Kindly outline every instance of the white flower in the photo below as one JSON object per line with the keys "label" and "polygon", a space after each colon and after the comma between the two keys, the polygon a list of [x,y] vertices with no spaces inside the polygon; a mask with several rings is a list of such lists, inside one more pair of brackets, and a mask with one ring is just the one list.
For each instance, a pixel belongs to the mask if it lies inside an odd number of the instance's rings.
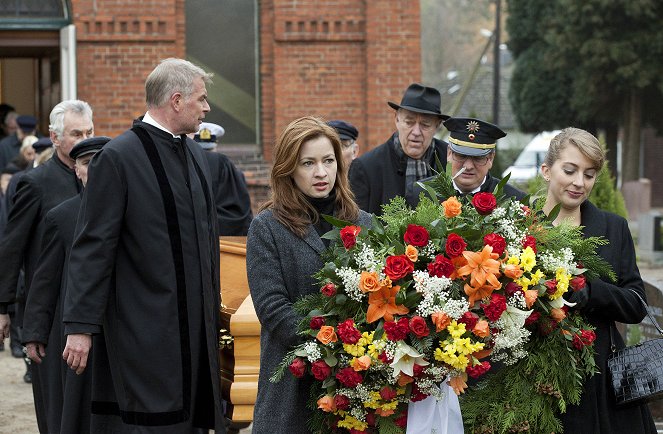
{"label": "white flower", "polygon": [[393,377],[397,377],[402,372],[411,377],[414,375],[413,371],[413,367],[415,363],[418,365],[425,366],[430,364],[424,360],[423,355],[419,353],[413,348],[406,344],[402,341],[398,341],[396,345],[396,349],[393,360],[390,366],[394,369]]}

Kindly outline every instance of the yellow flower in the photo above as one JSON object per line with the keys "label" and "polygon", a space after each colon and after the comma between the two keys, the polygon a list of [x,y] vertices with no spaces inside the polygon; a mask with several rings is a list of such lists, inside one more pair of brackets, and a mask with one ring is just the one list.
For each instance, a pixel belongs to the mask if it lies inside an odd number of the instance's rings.
{"label": "yellow flower", "polygon": [[557,283],[556,292],[548,297],[552,300],[557,299],[567,292],[571,276],[564,268],[558,268],[556,271],[556,277]]}
{"label": "yellow flower", "polygon": [[368,426],[368,424],[357,419],[346,413],[344,419],[338,421],[338,427],[345,428],[349,430],[354,429],[360,431],[365,431]]}
{"label": "yellow flower", "polygon": [[368,354],[372,359],[376,359],[377,360],[379,355],[384,349],[386,345],[386,341],[382,340],[378,340],[376,341],[372,341],[368,346]]}
{"label": "yellow flower", "polygon": [[520,257],[520,264],[525,272],[531,272],[533,268],[536,264],[536,255],[532,248],[528,246],[524,250]]}
{"label": "yellow flower", "polygon": [[540,280],[544,278],[545,278],[545,274],[539,269],[538,268],[535,272],[530,275],[530,282],[532,286],[539,284]]}
{"label": "yellow flower", "polygon": [[460,338],[466,331],[466,325],[463,323],[459,323],[458,324],[456,320],[453,320],[449,325],[447,328],[448,333],[453,337],[456,338]]}
{"label": "yellow flower", "polygon": [[507,264],[514,265],[519,265],[520,263],[520,261],[518,257],[516,256],[510,256],[507,261]]}
{"label": "yellow flower", "polygon": [[366,347],[358,343],[356,344],[343,344],[344,351],[351,355],[355,357],[359,357],[364,355],[366,351]]}
{"label": "yellow flower", "polygon": [[531,283],[531,280],[528,278],[524,276],[514,281],[520,286],[521,286],[523,291],[527,290],[529,287]]}

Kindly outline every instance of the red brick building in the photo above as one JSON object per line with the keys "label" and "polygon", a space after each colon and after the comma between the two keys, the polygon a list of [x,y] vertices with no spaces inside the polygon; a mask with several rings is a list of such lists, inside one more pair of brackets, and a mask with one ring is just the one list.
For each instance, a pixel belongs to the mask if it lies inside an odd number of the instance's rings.
{"label": "red brick building", "polygon": [[[244,0],[236,11],[238,2],[229,0],[156,0],[137,2],[130,0],[44,0],[42,5],[52,16],[44,18],[41,10],[0,11],[0,98],[16,106],[19,112],[37,114],[43,133],[47,131],[47,116],[53,105],[63,98],[76,97],[90,102],[94,109],[96,133],[114,136],[128,128],[132,119],[145,111],[143,84],[146,76],[162,58],[185,57],[216,73],[210,92],[213,108],[208,118],[225,126],[229,124],[245,130],[244,136],[227,134],[224,140],[227,152],[241,159],[254,156],[244,167],[252,184],[264,185],[264,169],[257,174],[255,170],[271,160],[273,142],[282,128],[297,117],[310,114],[347,120],[358,127],[360,147],[365,150],[386,140],[393,130],[393,118],[387,100],[399,101],[405,86],[421,77],[419,0],[349,0],[327,1],[303,0]],[[16,80],[10,77],[24,77],[28,68],[35,93],[29,101],[13,101]],[[13,63],[21,58],[19,73]],[[65,76],[74,70],[75,80]],[[68,36],[71,47],[63,47]],[[227,30],[243,19],[237,27]]]}

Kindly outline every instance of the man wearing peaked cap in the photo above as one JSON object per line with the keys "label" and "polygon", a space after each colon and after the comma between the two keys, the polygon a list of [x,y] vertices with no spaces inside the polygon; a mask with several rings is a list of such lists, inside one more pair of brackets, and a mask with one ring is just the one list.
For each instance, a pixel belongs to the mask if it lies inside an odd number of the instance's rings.
{"label": "man wearing peaked cap", "polygon": [[244,175],[225,154],[215,151],[217,141],[225,134],[225,130],[219,125],[212,123],[202,122],[198,132],[193,139],[205,150],[204,155],[208,162],[212,187],[216,208],[219,236],[246,236],[253,217],[250,196]]}
{"label": "man wearing peaked cap", "polygon": [[16,118],[17,127],[18,127],[14,133],[0,140],[0,169],[3,168],[19,154],[23,139],[27,136],[35,134],[37,123],[37,119],[33,116],[23,115]]}
{"label": "man wearing peaked cap", "polygon": [[52,141],[51,141],[50,137],[41,137],[43,138],[39,138],[36,142],[32,144],[32,146],[37,154],[41,153],[45,150],[52,147],[53,145]]}
{"label": "man wearing peaked cap", "polygon": [[[25,307],[22,337],[29,358],[43,369],[42,376],[52,388],[49,394],[48,417],[49,428],[57,432],[85,433],[90,431],[90,420],[88,408],[92,405],[86,390],[91,387],[91,376],[86,372],[79,376],[67,368],[67,364],[60,356],[64,348],[62,320],[62,311],[58,307],[66,289],[66,278],[67,258],[73,242],[77,218],[82,196],[78,194],[60,204],[48,212],[43,222],[45,229],[41,251]],[[75,161],[75,173],[84,186],[87,182],[89,161],[111,138],[101,136],[85,139],[74,145],[68,155]],[[55,389],[55,384],[65,385]],[[45,358],[47,349],[50,355]]]}
{"label": "man wearing peaked cap", "polygon": [[435,88],[413,83],[406,90],[399,104],[388,102],[389,106],[395,110],[394,117],[396,132],[384,143],[358,158],[351,165],[349,174],[350,182],[358,204],[361,209],[379,215],[382,211],[381,206],[396,196],[403,196],[409,205],[416,206],[419,197],[415,188],[416,181],[431,176],[437,158],[445,166],[447,159],[447,143],[434,138],[443,120],[448,119],[447,115],[441,113],[441,95]]}
{"label": "man wearing peaked cap", "polygon": [[353,160],[357,157],[358,149],[358,144],[356,143],[359,133],[356,127],[349,123],[342,120],[333,120],[326,123],[335,129],[341,140],[343,159],[346,165],[348,169]]}
{"label": "man wearing peaked cap", "polygon": [[[450,118],[444,122],[444,126],[450,131],[449,146],[447,153],[447,161],[451,162],[451,171],[454,187],[460,194],[467,194],[479,192],[492,192],[500,180],[489,174],[494,160],[497,140],[507,135],[498,127],[482,120],[471,118]],[[504,194],[520,199],[526,195],[522,192],[508,185],[504,189]]]}

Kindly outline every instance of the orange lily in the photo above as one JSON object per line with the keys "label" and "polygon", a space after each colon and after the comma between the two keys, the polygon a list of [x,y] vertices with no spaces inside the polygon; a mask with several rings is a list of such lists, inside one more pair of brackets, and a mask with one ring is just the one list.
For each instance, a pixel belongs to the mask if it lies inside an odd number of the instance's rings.
{"label": "orange lily", "polygon": [[464,289],[466,294],[469,298],[469,303],[470,307],[474,306],[475,302],[483,299],[490,296],[494,290],[499,288],[495,288],[491,285],[485,285],[477,287],[476,288],[468,284],[464,284]]}
{"label": "orange lily", "polygon": [[410,312],[408,308],[402,305],[395,305],[395,299],[396,295],[400,289],[400,286],[394,286],[392,287],[382,287],[377,291],[370,293],[368,301],[369,305],[367,313],[367,322],[371,323],[381,318],[383,318],[388,321],[393,321],[393,314],[404,315]]}
{"label": "orange lily", "polygon": [[459,275],[458,270],[467,265],[468,263],[467,259],[466,259],[462,255],[457,257],[451,258],[451,261],[455,268],[454,272],[452,274],[449,278],[453,280],[457,279],[463,276]]}
{"label": "orange lily", "polygon": [[447,382],[452,388],[457,396],[463,393],[468,386],[466,382],[468,378],[467,374],[464,372],[459,376],[453,377]]}
{"label": "orange lily", "polygon": [[469,263],[458,270],[458,274],[462,276],[470,275],[470,285],[475,288],[481,287],[486,285],[486,281],[495,289],[501,288],[501,284],[497,278],[501,275],[500,270],[500,262],[496,259],[500,256],[492,252],[492,246],[486,244],[480,252],[464,251],[463,255]]}

